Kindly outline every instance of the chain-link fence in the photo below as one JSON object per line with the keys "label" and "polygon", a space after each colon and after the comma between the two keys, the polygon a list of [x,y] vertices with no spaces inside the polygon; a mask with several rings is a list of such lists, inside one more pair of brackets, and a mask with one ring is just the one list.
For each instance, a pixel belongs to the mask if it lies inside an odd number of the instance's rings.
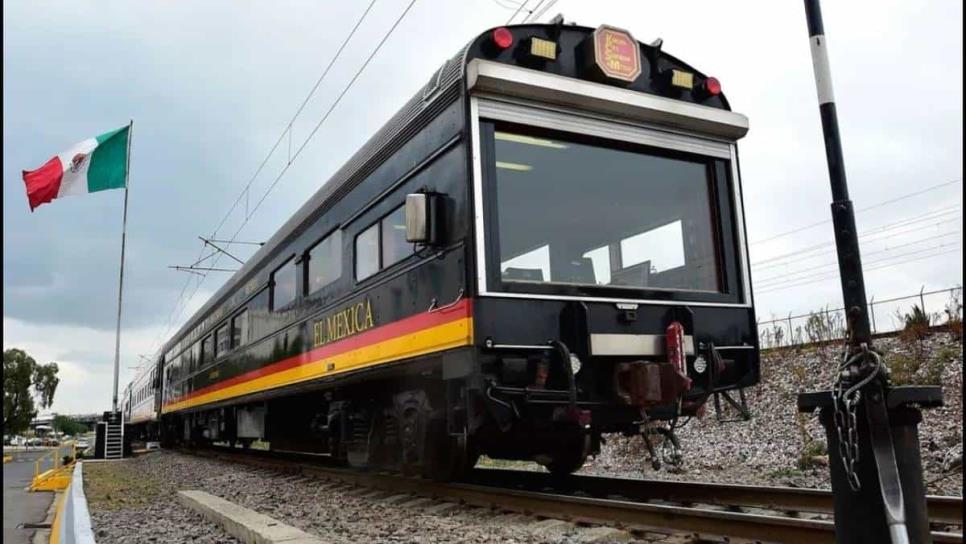
{"label": "chain-link fence", "polygon": [[[962,321],[962,286],[939,290],[927,291],[923,288],[916,294],[879,300],[872,296],[869,301],[870,323],[874,334],[901,331],[909,319],[927,320],[929,326],[941,325],[951,321]],[[840,339],[845,336],[846,326],[844,308],[831,309],[827,307],[805,314],[785,316],[757,322],[761,349],[793,346]]]}

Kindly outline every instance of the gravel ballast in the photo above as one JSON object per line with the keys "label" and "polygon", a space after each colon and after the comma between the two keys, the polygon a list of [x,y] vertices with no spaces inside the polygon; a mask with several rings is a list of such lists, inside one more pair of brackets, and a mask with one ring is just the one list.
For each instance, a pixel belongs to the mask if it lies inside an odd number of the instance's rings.
{"label": "gravel ballast", "polygon": [[308,476],[285,474],[279,471],[167,451],[158,451],[123,462],[85,464],[85,490],[88,496],[94,529],[99,544],[146,542],[168,543],[183,542],[237,542],[218,527],[180,504],[177,498],[177,490],[201,490],[268,516],[332,543],[459,542],[471,543],[616,542],[651,542],[665,540],[661,534],[638,541],[621,531],[579,526],[559,520],[544,520],[487,509],[469,507],[406,495],[398,495],[329,482]]}
{"label": "gravel ballast", "polygon": [[[773,350],[763,354],[761,384],[746,390],[746,396],[753,418],[748,422],[717,423],[710,400],[706,416],[694,419],[677,431],[685,461],[681,470],[653,470],[640,438],[611,435],[597,458],[588,461],[580,473],[635,478],[653,478],[730,483],[825,488],[830,487],[824,431],[816,415],[803,417],[804,430],[820,447],[803,467],[800,463],[805,441],[796,408],[796,397],[799,392],[829,388],[833,382],[835,359],[841,346],[837,344],[822,348]],[[932,494],[962,496],[962,367],[962,338],[942,332],[932,334],[920,345],[895,337],[876,340],[876,348],[883,352],[886,365],[896,365],[900,358],[921,355],[940,366],[945,406],[924,410],[919,432],[927,492]]]}

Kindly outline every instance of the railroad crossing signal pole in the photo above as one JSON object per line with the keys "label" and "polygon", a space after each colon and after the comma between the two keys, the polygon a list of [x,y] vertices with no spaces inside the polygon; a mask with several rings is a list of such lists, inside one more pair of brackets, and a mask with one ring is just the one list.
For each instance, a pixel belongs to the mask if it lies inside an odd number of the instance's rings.
{"label": "railroad crossing signal pole", "polygon": [[831,207],[847,326],[847,342],[833,390],[800,394],[798,400],[799,410],[810,412],[820,408],[820,419],[826,431],[835,513],[836,541],[853,543],[883,543],[931,542],[917,430],[921,417],[920,407],[942,405],[942,392],[940,387],[892,387],[882,357],[873,347],[853,205],[849,197],[828,60],[826,37],[818,0],[804,0],[833,201]]}

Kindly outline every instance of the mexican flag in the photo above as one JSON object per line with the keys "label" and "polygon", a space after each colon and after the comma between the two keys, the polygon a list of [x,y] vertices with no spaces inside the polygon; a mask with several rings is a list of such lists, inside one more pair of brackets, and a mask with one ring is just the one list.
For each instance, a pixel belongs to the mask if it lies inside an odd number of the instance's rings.
{"label": "mexican flag", "polygon": [[38,169],[31,171],[23,171],[23,178],[26,186],[29,203],[32,211],[42,204],[63,196],[82,194],[125,187],[127,176],[130,126],[124,127],[83,141],[55,156]]}

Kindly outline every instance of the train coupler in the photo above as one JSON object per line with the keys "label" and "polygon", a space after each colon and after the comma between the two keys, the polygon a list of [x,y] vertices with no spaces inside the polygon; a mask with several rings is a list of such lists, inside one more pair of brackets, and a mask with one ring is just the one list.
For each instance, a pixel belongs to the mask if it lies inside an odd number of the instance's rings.
{"label": "train coupler", "polygon": [[670,362],[635,361],[616,364],[614,372],[614,389],[618,398],[625,404],[647,408],[674,403],[691,388],[691,381],[687,376],[682,374]]}

